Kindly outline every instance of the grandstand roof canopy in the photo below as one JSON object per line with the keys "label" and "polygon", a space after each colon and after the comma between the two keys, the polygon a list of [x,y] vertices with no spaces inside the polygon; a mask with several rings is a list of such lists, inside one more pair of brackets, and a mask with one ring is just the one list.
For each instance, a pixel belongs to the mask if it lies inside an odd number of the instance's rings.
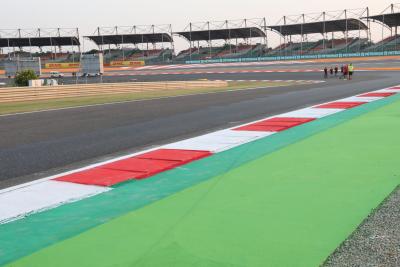
{"label": "grandstand roof canopy", "polygon": [[366,18],[374,20],[381,22],[386,25],[390,27],[396,27],[400,26],[400,13],[390,13],[386,14],[378,15],[367,17]]}
{"label": "grandstand roof canopy", "polygon": [[114,44],[112,45],[121,44],[133,44],[154,43],[173,42],[171,35],[166,33],[149,33],[145,34],[121,34],[105,35],[101,35],[85,36],[90,39],[98,45],[103,45]]}
{"label": "grandstand roof canopy", "polygon": [[23,37],[21,38],[0,38],[0,47],[4,48],[9,47],[35,47],[56,46],[79,46],[80,44],[79,38],[75,37]]}
{"label": "grandstand roof canopy", "polygon": [[369,28],[363,22],[357,19],[341,19],[339,20],[332,20],[328,21],[312,22],[300,24],[292,24],[272,26],[267,26],[283,35],[291,35],[312,34],[334,32],[343,32],[357,30],[366,30]]}
{"label": "grandstand roof canopy", "polygon": [[212,30],[205,30],[193,31],[177,32],[176,34],[180,35],[190,41],[200,41],[219,40],[238,39],[242,39],[262,37],[266,36],[263,30],[259,28],[255,27],[247,27],[243,28],[222,29]]}

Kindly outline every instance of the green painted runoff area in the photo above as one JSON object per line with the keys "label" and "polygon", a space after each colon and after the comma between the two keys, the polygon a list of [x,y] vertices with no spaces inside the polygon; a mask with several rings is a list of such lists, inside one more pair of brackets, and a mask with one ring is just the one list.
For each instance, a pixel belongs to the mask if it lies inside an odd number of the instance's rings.
{"label": "green painted runoff area", "polygon": [[223,174],[235,168],[309,137],[315,134],[326,130],[376,109],[399,100],[400,95],[378,101],[352,109],[309,123],[294,128],[269,137],[258,140],[212,156],[176,169],[165,172],[148,179],[126,183],[113,189],[112,191],[46,211],[34,214],[23,219],[11,223],[0,225],[0,265],[6,264],[33,253],[58,242],[70,238],[132,211],[137,210],[185,189]]}
{"label": "green painted runoff area", "polygon": [[[368,107],[361,107],[342,115],[320,120],[288,131],[287,136],[296,136],[309,129],[309,137],[248,161],[242,160],[240,155],[245,158],[258,153],[263,144],[259,142],[223,153],[221,157],[231,154],[232,159],[229,170],[219,175],[136,210],[14,262],[11,266],[207,266],[319,266],[400,183],[400,159],[398,155],[400,128],[400,102],[396,96],[387,101],[383,107],[373,103],[365,105],[375,109],[363,115],[349,119],[353,115],[367,111]],[[316,131],[311,135],[313,127],[321,126],[325,123],[342,122],[326,131]],[[197,163],[199,169],[202,163],[205,172],[208,167],[205,162],[223,158],[213,157]],[[170,171],[166,176],[176,174]]]}

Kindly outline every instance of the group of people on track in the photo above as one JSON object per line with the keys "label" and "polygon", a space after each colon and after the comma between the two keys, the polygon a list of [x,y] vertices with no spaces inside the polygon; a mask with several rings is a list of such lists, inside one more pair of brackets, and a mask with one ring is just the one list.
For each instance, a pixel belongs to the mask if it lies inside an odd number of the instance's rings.
{"label": "group of people on track", "polygon": [[[348,80],[352,80],[352,79],[354,72],[354,66],[351,62],[351,64],[346,64],[341,66],[339,70],[339,66],[337,65],[328,69],[328,67],[324,67],[324,78],[326,79],[330,77],[338,77],[341,79]],[[339,72],[340,70],[340,74],[339,76]]]}

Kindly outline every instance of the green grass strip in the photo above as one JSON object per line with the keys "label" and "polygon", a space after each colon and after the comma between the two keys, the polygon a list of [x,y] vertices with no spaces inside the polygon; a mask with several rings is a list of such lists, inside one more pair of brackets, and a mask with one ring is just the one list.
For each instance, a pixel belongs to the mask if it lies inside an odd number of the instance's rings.
{"label": "green grass strip", "polygon": [[[140,262],[139,266],[256,266],[266,260],[272,264],[282,264],[282,260],[297,262],[296,266],[320,263],[399,183],[395,152],[400,130],[398,126],[399,108],[398,103],[359,118],[355,118],[368,112],[397,101],[400,97],[396,96],[346,111],[234,149],[159,175],[150,179],[126,184],[108,193],[42,213],[0,227],[0,265],[10,262],[73,236],[77,237],[58,244],[12,265],[17,266],[79,266],[123,266]],[[131,211],[136,211],[81,235],[77,235]],[[324,131],[351,119],[355,119],[329,131]],[[144,209],[140,208],[153,203]]]}

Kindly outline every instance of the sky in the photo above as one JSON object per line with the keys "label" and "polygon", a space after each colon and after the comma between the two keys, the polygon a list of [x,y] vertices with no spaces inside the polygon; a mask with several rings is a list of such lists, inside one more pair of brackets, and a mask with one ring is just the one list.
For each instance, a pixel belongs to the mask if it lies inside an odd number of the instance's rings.
{"label": "sky", "polygon": [[[98,26],[123,26],[157,24],[172,24],[174,31],[181,31],[191,22],[232,20],[248,18],[266,18],[268,24],[273,25],[277,23],[283,15],[295,15],[299,14],[348,9],[364,8],[369,7],[372,14],[379,14],[393,2],[389,1],[368,0],[360,1],[338,0],[331,1],[311,0],[281,0],[277,1],[259,0],[203,0],[199,1],[165,0],[138,1],[132,0],[57,0],[27,0],[11,1],[1,0],[0,9],[2,10],[0,18],[0,29],[37,28],[60,28],[79,27],[81,35],[92,35]],[[178,39],[176,43],[178,50],[185,49],[188,43]],[[373,36],[377,40],[381,35],[381,30],[374,29]],[[280,41],[278,36],[270,36],[272,44]]]}

